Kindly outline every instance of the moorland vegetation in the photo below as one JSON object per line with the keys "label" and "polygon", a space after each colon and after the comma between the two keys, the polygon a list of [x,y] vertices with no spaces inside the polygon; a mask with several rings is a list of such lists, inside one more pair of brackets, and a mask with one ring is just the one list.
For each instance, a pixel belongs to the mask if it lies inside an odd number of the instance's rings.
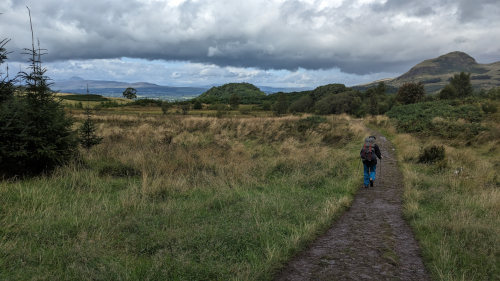
{"label": "moorland vegetation", "polygon": [[[40,47],[28,49],[31,68],[12,79],[1,73],[0,90],[0,246],[0,280],[26,280],[30,279],[69,280],[84,278],[91,280],[269,280],[281,266],[326,228],[348,207],[361,182],[357,169],[359,146],[367,132],[365,125],[380,130],[394,142],[405,181],[404,212],[419,241],[426,265],[435,280],[499,280],[498,258],[500,230],[499,161],[500,119],[499,112],[500,88],[476,89],[470,87],[471,74],[455,73],[440,92],[428,94],[419,82],[406,82],[394,92],[382,82],[363,90],[347,87],[341,84],[329,84],[310,91],[266,95],[253,85],[236,83],[214,88],[194,100],[174,102],[142,99],[126,101],[94,96],[60,96],[53,93],[41,62]],[[6,39],[0,42],[0,64],[7,60]],[[13,86],[19,80],[23,87]]]}

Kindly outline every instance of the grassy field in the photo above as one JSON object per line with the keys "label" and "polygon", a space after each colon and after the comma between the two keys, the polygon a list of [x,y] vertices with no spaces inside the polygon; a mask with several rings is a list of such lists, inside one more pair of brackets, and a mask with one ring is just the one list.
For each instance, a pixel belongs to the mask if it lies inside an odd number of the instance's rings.
{"label": "grassy field", "polygon": [[74,108],[83,108],[88,107],[95,108],[107,102],[112,102],[118,105],[123,105],[131,102],[130,100],[123,98],[104,97],[100,95],[91,94],[87,95],[83,94],[58,93],[57,93],[55,95],[65,107]]}
{"label": "grassy field", "polygon": [[[81,151],[81,160],[59,169],[52,174],[32,179],[0,181],[0,280],[268,280],[289,258],[323,230],[349,205],[361,181],[351,176],[357,167],[359,144],[365,133],[361,125],[350,122],[347,116],[314,117],[300,116],[276,117],[219,118],[152,114],[117,114],[102,110],[92,117],[105,141],[88,151]],[[86,116],[74,110],[76,120],[82,121]]]}
{"label": "grassy field", "polygon": [[[420,244],[426,265],[435,280],[500,280],[500,178],[497,170],[500,165],[500,117],[498,113],[488,116],[480,125],[489,129],[483,131],[473,139],[465,140],[426,136],[397,133],[385,118],[379,118],[371,121],[371,125],[380,129],[390,136],[397,149],[399,163],[405,179],[404,212],[413,229]],[[434,145],[444,147],[446,156],[444,160],[429,164],[419,163],[418,159],[423,149]]]}

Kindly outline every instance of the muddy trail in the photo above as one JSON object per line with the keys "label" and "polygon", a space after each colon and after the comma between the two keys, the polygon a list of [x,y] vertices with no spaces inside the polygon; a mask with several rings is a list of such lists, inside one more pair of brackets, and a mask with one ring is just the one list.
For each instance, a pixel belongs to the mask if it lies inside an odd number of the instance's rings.
{"label": "muddy trail", "polygon": [[[274,280],[430,280],[422,261],[417,243],[409,226],[402,216],[402,207],[403,177],[397,166],[396,157],[392,144],[379,134],[375,134],[384,159],[377,166],[377,179],[373,187],[360,189],[348,211],[340,217],[326,233],[311,244],[308,249],[296,256],[279,274]],[[358,176],[362,177],[362,165]]]}

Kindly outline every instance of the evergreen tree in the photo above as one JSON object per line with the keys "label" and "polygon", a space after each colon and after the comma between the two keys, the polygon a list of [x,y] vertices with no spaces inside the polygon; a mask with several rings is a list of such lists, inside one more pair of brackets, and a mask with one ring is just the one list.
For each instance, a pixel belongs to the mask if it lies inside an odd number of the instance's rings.
{"label": "evergreen tree", "polygon": [[[25,54],[30,54],[28,72],[21,72],[19,76],[25,84],[25,90],[23,94],[15,96],[14,95],[0,103],[0,161],[0,175],[9,176],[32,174],[37,174],[49,170],[70,160],[75,154],[77,142],[72,127],[73,121],[67,117],[63,108],[55,99],[49,87],[49,79],[45,74],[46,70],[41,65],[42,48],[35,48],[33,32],[32,27],[32,49],[25,49]],[[3,56],[2,61],[7,57]]]}
{"label": "evergreen tree", "polygon": [[472,85],[470,81],[470,73],[468,74],[461,72],[460,74],[456,74],[450,79],[450,83],[448,84],[440,91],[439,96],[440,99],[450,99],[466,97],[472,95],[473,91]]}
{"label": "evergreen tree", "polygon": [[80,144],[86,149],[88,150],[93,146],[98,144],[102,142],[102,137],[98,137],[96,134],[96,128],[94,123],[91,118],[91,110],[87,105],[86,112],[85,110],[87,117],[86,119],[79,129]]}
{"label": "evergreen tree", "polygon": [[457,97],[464,97],[472,95],[473,91],[473,90],[470,79],[470,73],[467,74],[463,72],[459,73],[461,74],[456,74],[452,77],[450,81],[450,85],[456,90],[456,93]]}
{"label": "evergreen tree", "polygon": [[368,111],[371,115],[375,115],[379,114],[378,102],[377,95],[377,91],[375,88],[371,88],[367,90],[368,102]]}
{"label": "evergreen tree", "polygon": [[124,89],[123,96],[128,99],[133,99],[137,98],[137,90],[135,88],[129,87],[125,90]]}
{"label": "evergreen tree", "polygon": [[[8,73],[4,74],[0,72],[0,103],[4,102],[12,97],[14,92],[14,88],[13,84],[8,75]],[[7,51],[5,47],[9,40],[5,39],[1,40],[0,41],[0,66],[4,63],[7,58]],[[8,68],[7,66],[7,70],[8,72]]]}

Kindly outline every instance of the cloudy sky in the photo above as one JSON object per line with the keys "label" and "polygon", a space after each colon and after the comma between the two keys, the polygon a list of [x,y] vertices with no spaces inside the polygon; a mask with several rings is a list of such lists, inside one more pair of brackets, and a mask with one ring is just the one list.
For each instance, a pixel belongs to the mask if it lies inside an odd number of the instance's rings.
{"label": "cloudy sky", "polygon": [[1,0],[0,7],[0,38],[11,38],[7,47],[11,51],[8,68],[18,70],[25,59],[21,49],[32,45],[26,4],[31,8],[35,36],[49,53],[43,58],[50,77],[57,80],[78,76],[88,79],[111,80],[134,82],[143,81],[165,85],[188,86],[219,84],[230,82],[248,82],[260,85],[283,87],[313,87],[329,83],[359,84],[382,78],[398,76],[420,61],[457,50],[466,52],[482,63],[500,61],[500,0],[305,0],[84,0]]}

